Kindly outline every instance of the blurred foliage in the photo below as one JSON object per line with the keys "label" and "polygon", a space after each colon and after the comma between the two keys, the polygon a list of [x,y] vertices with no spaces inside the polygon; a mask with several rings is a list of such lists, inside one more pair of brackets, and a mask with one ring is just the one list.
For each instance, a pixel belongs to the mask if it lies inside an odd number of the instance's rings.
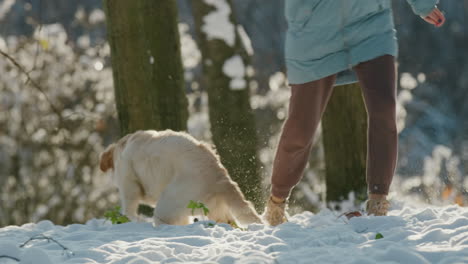
{"label": "blurred foliage", "polygon": [[98,168],[98,155],[103,149],[103,138],[112,138],[116,124],[114,113],[111,72],[108,66],[109,50],[107,45],[74,49],[66,43],[67,37],[61,25],[55,24],[42,27],[40,34],[47,34],[49,48],[43,49],[36,34],[32,39],[10,37],[5,40],[0,37],[0,48],[10,54],[22,65],[26,65],[32,78],[42,87],[61,114],[61,119],[52,111],[51,107],[40,92],[25,83],[26,77],[8,61],[0,58],[0,138],[0,196],[1,200],[0,215],[0,225],[16,224],[43,219],[52,219],[58,224],[83,221],[101,214],[109,203],[115,203],[117,198],[110,187],[109,180]]}

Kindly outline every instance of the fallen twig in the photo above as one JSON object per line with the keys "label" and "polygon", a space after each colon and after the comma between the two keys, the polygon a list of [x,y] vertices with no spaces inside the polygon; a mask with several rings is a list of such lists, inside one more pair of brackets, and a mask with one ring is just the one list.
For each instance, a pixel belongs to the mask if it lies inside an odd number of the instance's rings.
{"label": "fallen twig", "polygon": [[74,255],[74,252],[72,251],[68,248],[54,239],[54,238],[46,236],[42,234],[40,234],[32,237],[21,245],[19,246],[22,248],[32,241],[35,240],[47,240],[47,242],[49,242],[51,241],[55,243],[60,246],[67,255]]}
{"label": "fallen twig", "polygon": [[20,259],[6,255],[0,255],[0,258],[5,258],[14,260],[18,262],[20,262]]}

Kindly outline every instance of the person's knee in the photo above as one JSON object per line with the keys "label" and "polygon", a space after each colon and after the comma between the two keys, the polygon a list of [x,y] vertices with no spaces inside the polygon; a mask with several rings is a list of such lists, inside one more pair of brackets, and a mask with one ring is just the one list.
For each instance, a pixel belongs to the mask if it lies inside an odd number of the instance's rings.
{"label": "person's knee", "polygon": [[297,147],[305,147],[310,144],[314,133],[315,133],[315,129],[317,121],[313,120],[310,116],[308,119],[306,114],[302,113],[296,115],[294,114],[289,115],[284,125],[281,137],[281,140],[288,145],[293,145]]}
{"label": "person's knee", "polygon": [[312,141],[313,134],[312,137],[307,128],[300,124],[295,125],[297,126],[292,125],[287,127],[286,126],[282,135],[282,144],[287,151],[290,152],[302,151],[308,148]]}

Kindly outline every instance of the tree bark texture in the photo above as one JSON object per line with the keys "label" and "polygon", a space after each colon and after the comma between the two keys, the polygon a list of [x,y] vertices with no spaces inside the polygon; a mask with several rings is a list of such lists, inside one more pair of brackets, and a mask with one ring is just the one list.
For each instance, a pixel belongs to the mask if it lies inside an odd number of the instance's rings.
{"label": "tree bark texture", "polygon": [[[263,208],[263,191],[259,174],[259,164],[257,156],[257,140],[254,116],[250,104],[248,77],[244,73],[245,88],[233,90],[230,87],[231,78],[222,71],[226,61],[236,55],[241,55],[244,66],[248,64],[248,58],[247,54],[236,29],[236,25],[232,11],[229,16],[229,22],[234,26],[235,42],[232,46],[221,39],[208,37],[206,33],[202,28],[206,24],[205,18],[211,11],[216,11],[216,7],[207,4],[203,1],[191,1],[195,21],[197,36],[203,59],[203,86],[208,94],[210,123],[214,141],[222,162],[229,172],[233,180],[237,182],[248,200],[252,201],[257,209]],[[232,2],[226,1],[229,5],[232,9]]]}
{"label": "tree bark texture", "polygon": [[322,120],[323,141],[326,166],[326,197],[327,201],[340,201],[348,198],[348,194],[352,191],[356,194],[356,199],[365,199],[366,195],[366,182],[365,178],[366,170],[367,137],[367,114],[359,84],[351,84],[335,87]]}
{"label": "tree bark texture", "polygon": [[167,129],[178,130],[186,130],[188,114],[187,101],[184,90],[184,79],[177,20],[177,6],[175,0],[137,0],[133,1],[119,0],[103,0],[106,15],[108,40],[110,44],[116,103],[122,135],[139,130],[151,129],[160,130]]}

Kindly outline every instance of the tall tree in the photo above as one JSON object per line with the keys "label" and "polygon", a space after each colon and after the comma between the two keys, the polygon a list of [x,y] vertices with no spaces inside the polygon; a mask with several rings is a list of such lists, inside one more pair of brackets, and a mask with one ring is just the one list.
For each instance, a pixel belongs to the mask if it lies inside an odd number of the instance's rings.
{"label": "tall tree", "polygon": [[351,84],[335,87],[322,120],[323,139],[326,168],[326,201],[340,201],[348,198],[348,194],[353,191],[358,199],[364,199],[367,190],[365,177],[366,173],[367,133],[367,115],[359,84]]}
{"label": "tall tree", "polygon": [[246,73],[246,66],[248,62],[248,56],[247,52],[250,47],[246,42],[246,35],[242,40],[240,34],[244,33],[236,23],[232,11],[232,2],[223,0],[208,0],[204,1],[191,1],[198,38],[203,59],[203,67],[204,77],[203,84],[208,93],[209,111],[213,140],[223,163],[228,170],[232,178],[238,183],[246,198],[254,203],[258,210],[262,207],[263,199],[257,154],[257,138],[253,112],[250,105],[249,88],[249,78]]}
{"label": "tall tree", "polygon": [[178,33],[176,0],[156,0],[118,1],[104,0],[104,6],[107,22],[107,33],[111,51],[116,102],[122,135],[142,129],[163,129],[186,130],[188,113],[184,87],[183,70],[180,51],[180,42]]}

